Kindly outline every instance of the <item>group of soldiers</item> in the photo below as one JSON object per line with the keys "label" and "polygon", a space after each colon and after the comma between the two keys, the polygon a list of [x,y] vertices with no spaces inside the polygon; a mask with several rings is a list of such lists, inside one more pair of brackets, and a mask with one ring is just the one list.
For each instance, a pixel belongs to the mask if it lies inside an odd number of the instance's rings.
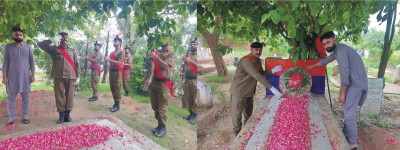
{"label": "group of soldiers", "polygon": [[[14,125],[15,115],[15,103],[17,94],[21,92],[22,98],[22,110],[23,118],[22,122],[26,124],[30,123],[28,112],[29,108],[29,103],[30,83],[35,82],[35,64],[31,46],[22,42],[24,34],[24,30],[16,26],[12,28],[13,36],[15,42],[6,45],[4,53],[3,74],[3,84],[5,84],[8,96],[7,102],[8,118],[7,125]],[[41,41],[36,45],[42,50],[50,55],[52,60],[51,78],[53,78],[55,99],[57,110],[59,114],[59,118],[56,123],[59,124],[72,121],[70,114],[73,108],[75,87],[80,83],[80,74],[78,54],[74,49],[68,46],[68,33],[64,32],[60,32],[58,36],[50,39]],[[118,35],[113,39],[115,51],[111,52],[109,57],[104,57],[101,51],[102,44],[94,42],[94,53],[91,57],[86,56],[85,60],[90,61],[90,66],[85,68],[87,72],[91,71],[91,86],[93,90],[93,95],[87,100],[91,102],[99,100],[98,90],[99,78],[102,72],[101,65],[103,60],[108,62],[109,66],[109,82],[114,101],[114,103],[109,110],[114,113],[120,109],[121,93],[120,93],[122,86],[125,92],[124,96],[129,96],[129,84],[132,72],[132,61],[131,48],[127,47],[122,50],[122,40]],[[173,94],[174,96],[172,76],[176,59],[175,54],[169,44],[167,43],[161,45],[161,50],[148,53],[153,62],[151,70],[151,76],[146,83],[150,88],[150,92],[151,106],[155,113],[155,117],[158,122],[158,126],[152,130],[153,134],[157,137],[162,137],[166,135],[167,111],[167,103]],[[190,56],[186,56],[182,59],[185,63],[186,70],[184,75],[181,79],[184,84],[185,99],[187,102],[190,115],[183,118],[194,124],[197,117],[195,100],[197,92],[197,41],[191,41]],[[52,43],[59,44],[52,47]]]}

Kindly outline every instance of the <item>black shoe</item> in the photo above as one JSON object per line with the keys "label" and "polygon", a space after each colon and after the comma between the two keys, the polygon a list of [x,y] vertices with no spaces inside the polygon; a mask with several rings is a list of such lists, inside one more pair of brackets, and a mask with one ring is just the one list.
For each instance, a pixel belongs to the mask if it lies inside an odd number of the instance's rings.
{"label": "black shoe", "polygon": [[350,150],[357,150],[357,147],[355,147]]}
{"label": "black shoe", "polygon": [[70,116],[70,114],[71,110],[67,110],[65,111],[64,122],[71,122],[72,120]]}
{"label": "black shoe", "polygon": [[59,118],[57,122],[57,124],[59,124],[64,123],[65,117],[65,113],[63,112],[59,112]]}
{"label": "black shoe", "polygon": [[128,96],[129,95],[129,91],[125,91],[125,92],[124,96]]}
{"label": "black shoe", "polygon": [[155,136],[155,133],[159,131],[160,127],[160,125],[159,123],[157,127],[152,129],[152,132]]}
{"label": "black shoe", "polygon": [[14,121],[10,121],[12,122],[7,122],[6,126],[13,125],[14,123]]}
{"label": "black shoe", "polygon": [[94,96],[90,98],[89,99],[88,101],[90,102],[99,100],[98,99],[98,96]]}
{"label": "black shoe", "polygon": [[119,107],[119,103],[115,103],[110,109],[111,112],[115,112],[119,110],[120,108]]}
{"label": "black shoe", "polygon": [[160,138],[164,137],[167,133],[166,126],[162,124],[161,124],[159,129],[157,133],[156,131],[154,135],[159,138]]}
{"label": "black shoe", "polygon": [[236,130],[234,129],[235,136],[237,136],[241,130],[239,129],[240,130]]}
{"label": "black shoe", "polygon": [[194,124],[196,124],[197,120],[197,113],[193,113],[189,121],[189,123]]}
{"label": "black shoe", "polygon": [[191,111],[190,114],[187,116],[185,116],[182,118],[189,121],[192,116],[193,113]]}
{"label": "black shoe", "polygon": [[21,121],[25,124],[29,124],[30,123],[30,119],[24,119]]}

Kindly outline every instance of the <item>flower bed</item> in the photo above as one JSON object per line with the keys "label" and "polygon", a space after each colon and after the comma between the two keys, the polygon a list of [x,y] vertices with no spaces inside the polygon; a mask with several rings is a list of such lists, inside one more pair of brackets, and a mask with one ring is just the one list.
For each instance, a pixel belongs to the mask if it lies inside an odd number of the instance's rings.
{"label": "flower bed", "polygon": [[308,150],[311,146],[311,142],[310,138],[311,134],[310,127],[310,119],[308,111],[309,102],[309,98],[307,94],[311,88],[312,82],[310,74],[302,68],[298,67],[294,67],[285,70],[280,78],[280,88],[283,94],[281,98],[282,101],[274,117],[274,122],[269,134],[269,138],[267,144],[264,146],[268,149],[273,150],[289,149],[298,150]]}
{"label": "flower bed", "polygon": [[123,133],[115,129],[113,130],[106,126],[102,126],[94,124],[83,124],[78,126],[68,127],[64,127],[60,130],[40,132],[31,135],[25,136],[20,137],[15,139],[13,138],[0,142],[0,149],[16,149],[14,150],[23,149],[80,149],[86,147],[92,147],[99,144],[103,143],[111,137],[119,138],[123,137]]}
{"label": "flower bed", "polygon": [[274,118],[274,122],[269,134],[269,138],[267,143],[265,147],[271,150],[280,150],[285,149],[289,150],[293,149],[294,150],[307,150],[311,147],[310,132],[309,123],[310,119],[307,111],[308,105],[308,101],[307,94],[303,96],[294,98],[286,96],[282,97],[283,101],[281,102]]}

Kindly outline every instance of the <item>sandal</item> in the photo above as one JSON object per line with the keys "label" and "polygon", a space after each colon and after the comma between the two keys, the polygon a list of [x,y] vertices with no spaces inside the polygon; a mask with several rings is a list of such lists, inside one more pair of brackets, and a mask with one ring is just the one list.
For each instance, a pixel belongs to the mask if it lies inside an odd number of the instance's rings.
{"label": "sandal", "polygon": [[25,124],[29,124],[30,122],[30,120],[28,119],[24,119],[21,121]]}

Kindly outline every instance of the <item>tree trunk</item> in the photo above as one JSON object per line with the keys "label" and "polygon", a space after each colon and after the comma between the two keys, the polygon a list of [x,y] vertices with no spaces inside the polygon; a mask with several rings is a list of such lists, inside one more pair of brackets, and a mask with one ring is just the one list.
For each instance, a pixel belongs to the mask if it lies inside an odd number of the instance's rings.
{"label": "tree trunk", "polygon": [[228,72],[228,70],[222,56],[218,53],[217,53],[216,49],[218,44],[220,32],[215,29],[214,27],[214,30],[212,34],[206,29],[203,30],[202,34],[206,41],[211,51],[211,54],[213,58],[213,60],[217,70],[217,74],[220,76],[227,76]]}
{"label": "tree trunk", "polygon": [[[122,21],[122,19],[118,19],[118,15],[114,14],[114,18],[115,18],[118,24],[118,26],[123,35],[123,39],[126,41],[125,45],[128,45],[130,47],[135,43],[135,39],[131,37],[135,37],[135,33],[136,32],[132,31],[133,32],[132,34],[130,29],[132,25],[131,24],[131,18],[129,15],[125,21]],[[121,48],[124,48],[123,44],[122,46],[121,44]]]}
{"label": "tree trunk", "polygon": [[386,31],[384,39],[384,48],[381,57],[381,61],[379,66],[378,77],[379,78],[384,78],[385,72],[389,57],[390,57],[390,49],[395,31],[395,22],[397,10],[397,6],[394,4],[389,4],[391,5],[387,7],[391,7],[388,13],[388,17],[387,22]]}

